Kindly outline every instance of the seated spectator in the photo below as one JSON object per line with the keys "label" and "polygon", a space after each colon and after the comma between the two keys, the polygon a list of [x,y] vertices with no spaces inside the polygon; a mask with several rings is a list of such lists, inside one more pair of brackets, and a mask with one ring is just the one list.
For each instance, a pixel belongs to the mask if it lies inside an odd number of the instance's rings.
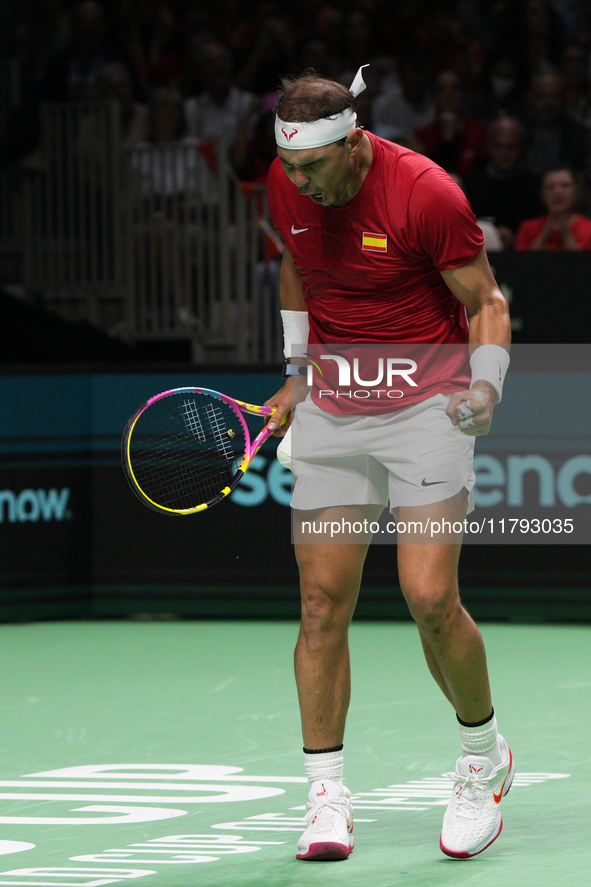
{"label": "seated spectator", "polygon": [[376,135],[395,141],[407,138],[417,129],[432,123],[435,118],[435,108],[430,87],[432,76],[432,67],[429,57],[420,50],[410,50],[401,57],[398,64],[398,84],[392,89],[379,95],[374,99],[372,112],[373,122],[373,131]]}
{"label": "seated spectator", "polygon": [[128,67],[120,62],[111,62],[100,70],[98,77],[98,96],[105,99],[114,98],[119,104],[120,111],[121,143],[123,148],[131,148],[148,137],[148,105],[144,103],[134,102],[132,79]]}
{"label": "seated spectator", "polygon": [[487,125],[483,121],[472,118],[466,118],[463,113],[464,93],[461,79],[455,71],[447,70],[439,73],[436,78],[434,92],[436,108],[436,118],[434,123],[415,130],[414,136],[418,150],[429,157],[446,170],[467,178],[474,172],[477,162],[486,158]]}
{"label": "seated spectator", "polygon": [[574,172],[568,167],[559,166],[548,170],[543,174],[541,193],[542,200],[548,211],[546,215],[522,222],[518,231],[514,245],[515,251],[564,250],[578,251],[583,250],[591,250],[591,218],[576,213],[577,187]]}
{"label": "seated spectator", "polygon": [[229,48],[217,42],[208,40],[197,49],[198,57],[198,69],[202,78],[203,90],[199,95],[186,99],[184,107],[189,135],[196,139],[221,141],[229,146],[233,144],[240,125],[254,98],[253,94],[239,89],[232,84],[232,62]]}
{"label": "seated spectator", "polygon": [[525,133],[522,125],[516,118],[504,117],[493,122],[489,128],[487,147],[489,160],[486,165],[474,173],[466,183],[466,192],[476,216],[494,218],[505,248],[511,246],[521,221],[540,215],[544,211],[539,196],[539,179],[525,165],[523,159],[525,147]]}
{"label": "seated spectator", "polygon": [[525,159],[528,166],[534,173],[540,174],[546,170],[561,164],[579,169],[584,162],[586,127],[568,117],[565,106],[564,82],[561,76],[555,73],[549,72],[534,76],[531,81],[526,98],[527,103],[525,124],[528,135],[528,146]]}

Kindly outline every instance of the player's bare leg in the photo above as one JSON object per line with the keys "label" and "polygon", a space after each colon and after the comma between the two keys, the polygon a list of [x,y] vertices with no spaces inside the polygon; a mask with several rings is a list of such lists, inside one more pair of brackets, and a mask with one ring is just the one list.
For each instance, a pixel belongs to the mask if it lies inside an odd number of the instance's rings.
{"label": "player's bare leg", "polygon": [[402,544],[398,548],[399,580],[411,613],[418,627],[428,666],[434,678],[463,721],[473,724],[490,716],[492,705],[484,643],[479,630],[460,602],[457,575],[460,544]]}
{"label": "player's bare leg", "polygon": [[[484,644],[479,630],[460,602],[457,576],[462,537],[461,533],[450,533],[445,536],[445,543],[436,541],[438,537],[425,536],[422,544],[420,534],[407,533],[399,537],[398,554],[399,581],[411,613],[418,627],[428,666],[432,675],[453,706],[460,719],[469,723],[475,723],[489,717],[492,705]],[[414,521],[422,524],[447,521],[451,524],[463,521],[467,510],[467,492],[463,490],[450,499],[424,506],[403,506],[398,509],[397,520],[404,521],[407,526]]]}
{"label": "player's bare leg", "polygon": [[399,571],[400,581],[412,615],[418,626],[428,665],[433,676],[463,721],[472,723],[480,721],[490,716],[492,705],[484,644],[479,630],[460,602],[457,581],[457,567],[460,545],[400,545],[399,554]]}
{"label": "player's bare leg", "polygon": [[351,688],[348,631],[358,597],[363,565],[370,538],[342,537],[332,543],[324,540],[306,545],[302,521],[338,521],[342,518],[350,522],[377,519],[382,510],[380,506],[346,506],[294,513],[294,536],[301,583],[302,621],[295,653],[295,671],[301,714],[307,776],[310,784],[304,832],[298,843],[298,859],[345,859],[353,848],[353,814],[349,791],[343,784],[342,746]]}
{"label": "player's bare leg", "polygon": [[[483,852],[501,833],[500,801],[510,788],[514,771],[512,756],[505,740],[497,732],[492,704],[484,644],[479,630],[460,602],[457,573],[461,542],[461,533],[456,538],[448,537],[446,543],[416,543],[402,541],[398,549],[399,580],[411,613],[418,626],[429,669],[434,678],[454,707],[459,720],[463,754],[458,760],[451,802],[445,814],[440,846],[446,854],[456,858],[467,858]],[[463,490],[459,495],[436,505],[400,509],[399,520],[440,520],[462,521],[465,513],[466,494]]]}
{"label": "player's bare leg", "polygon": [[[305,748],[329,748],[342,743],[350,694],[350,675],[348,631],[358,597],[363,566],[370,538],[359,541],[346,541],[341,535],[332,543],[326,540],[313,544],[296,541],[295,551],[299,569],[302,601],[302,621],[295,653],[295,668]],[[377,519],[382,511],[381,506],[346,506],[294,513],[294,536],[296,540],[310,538],[297,529],[303,521],[325,522],[345,520],[351,522]],[[358,535],[349,538],[360,540]]]}

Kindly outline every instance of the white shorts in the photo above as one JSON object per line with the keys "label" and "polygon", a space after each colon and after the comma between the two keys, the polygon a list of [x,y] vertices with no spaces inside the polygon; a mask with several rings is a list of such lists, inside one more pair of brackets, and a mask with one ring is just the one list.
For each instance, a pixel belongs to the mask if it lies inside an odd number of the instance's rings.
{"label": "white shorts", "polygon": [[309,397],[297,406],[291,432],[292,471],[294,482],[291,505],[295,509],[304,510],[343,505],[390,504],[390,508],[431,504],[451,498],[464,488],[469,492],[468,514],[474,509],[472,492],[475,480],[473,461],[475,439],[453,426],[445,410],[451,395],[439,394],[411,407],[392,413],[375,416],[343,416],[322,411]]}

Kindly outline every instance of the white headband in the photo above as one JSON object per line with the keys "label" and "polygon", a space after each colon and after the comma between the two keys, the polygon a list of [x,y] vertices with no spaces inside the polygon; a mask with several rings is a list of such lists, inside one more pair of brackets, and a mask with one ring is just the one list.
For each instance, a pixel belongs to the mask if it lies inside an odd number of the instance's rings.
{"label": "white headband", "polygon": [[[275,122],[275,135],[277,146],[293,150],[307,149],[319,147],[333,143],[345,137],[356,128],[357,124],[356,114],[351,107],[338,114],[309,122],[285,122],[276,115]],[[360,67],[350,87],[350,91],[356,98],[366,87],[362,74],[363,68],[369,65],[365,65]]]}

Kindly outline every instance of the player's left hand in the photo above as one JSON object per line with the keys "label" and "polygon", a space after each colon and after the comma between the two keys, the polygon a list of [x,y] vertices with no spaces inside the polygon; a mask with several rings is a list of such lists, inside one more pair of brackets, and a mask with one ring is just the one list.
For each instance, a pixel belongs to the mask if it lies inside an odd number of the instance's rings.
{"label": "player's left hand", "polygon": [[[491,425],[493,411],[498,399],[495,389],[487,382],[479,380],[475,382],[473,387],[466,391],[453,394],[446,409],[447,414],[455,427],[459,426],[462,432],[469,436],[482,436],[489,433]],[[464,418],[458,414],[458,406],[461,412],[468,413],[469,418]],[[471,412],[471,417],[468,412],[468,405]]]}

